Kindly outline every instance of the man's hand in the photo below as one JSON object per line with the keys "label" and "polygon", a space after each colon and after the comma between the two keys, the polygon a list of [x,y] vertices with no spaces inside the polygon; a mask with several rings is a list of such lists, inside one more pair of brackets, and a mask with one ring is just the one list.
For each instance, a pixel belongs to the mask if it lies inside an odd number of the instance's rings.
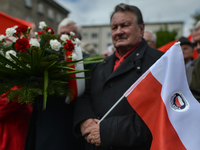
{"label": "man's hand", "polygon": [[86,139],[88,143],[95,144],[96,146],[100,146],[101,144],[100,136],[100,132],[99,123],[98,125],[99,120],[95,119],[94,120],[95,122],[96,123],[86,129],[85,132],[85,133],[89,133],[90,131],[90,134],[88,134],[87,139]]}
{"label": "man's hand", "polygon": [[92,125],[96,125],[96,123],[94,119],[88,119],[84,121],[80,124],[80,129],[83,137],[84,136],[86,139],[87,137],[87,135],[90,134],[90,130],[85,130],[88,128],[92,126]]}

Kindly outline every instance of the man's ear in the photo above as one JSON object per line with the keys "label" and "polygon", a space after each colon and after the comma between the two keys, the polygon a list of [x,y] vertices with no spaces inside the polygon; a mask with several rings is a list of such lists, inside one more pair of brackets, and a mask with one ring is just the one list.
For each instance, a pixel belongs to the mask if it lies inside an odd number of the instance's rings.
{"label": "man's ear", "polygon": [[144,23],[138,27],[140,27],[140,30],[141,36],[142,38],[144,34],[145,24]]}

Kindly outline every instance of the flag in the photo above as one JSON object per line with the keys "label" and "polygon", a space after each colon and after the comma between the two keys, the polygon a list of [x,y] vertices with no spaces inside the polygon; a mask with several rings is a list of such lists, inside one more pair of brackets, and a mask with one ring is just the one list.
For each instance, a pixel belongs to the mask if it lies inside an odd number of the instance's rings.
{"label": "flag", "polygon": [[200,105],[191,93],[187,82],[184,61],[182,52],[179,41],[177,42],[138,79],[124,94],[132,108],[133,108],[146,124],[150,130],[152,134],[153,139],[152,141],[151,150],[195,150],[200,149]]}
{"label": "flag", "polygon": [[[69,79],[68,82],[68,87],[72,90],[74,91],[69,93],[71,94],[71,99],[70,100],[70,96],[67,96],[65,100],[65,103],[69,104],[71,102],[76,99],[76,98],[84,93],[85,89],[85,79]],[[79,60],[83,58],[82,53],[82,51],[80,47],[76,46],[75,47],[74,53],[77,55],[77,60]],[[74,65],[72,67],[78,70],[84,70],[83,62],[79,62],[81,63],[77,63]],[[80,73],[73,74],[70,76],[75,77],[85,77],[84,72],[80,72]]]}

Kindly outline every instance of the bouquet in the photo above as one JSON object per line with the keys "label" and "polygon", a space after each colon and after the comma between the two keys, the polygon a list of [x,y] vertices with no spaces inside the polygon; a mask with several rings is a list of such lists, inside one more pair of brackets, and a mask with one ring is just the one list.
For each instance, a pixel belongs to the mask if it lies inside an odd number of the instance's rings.
{"label": "bouquet", "polygon": [[69,36],[67,35],[55,35],[54,31],[51,27],[47,26],[45,22],[40,22],[39,27],[42,31],[35,32],[35,37],[30,39],[30,34],[31,28],[26,26],[17,26],[6,29],[6,36],[0,34],[0,94],[6,94],[8,100],[12,101],[17,99],[19,103],[32,103],[37,96],[43,95],[43,109],[46,109],[47,97],[49,95],[68,96],[70,90],[68,86],[68,80],[77,79],[88,78],[86,77],[80,77],[78,78],[71,75],[81,72],[86,72],[90,70],[78,70],[73,67],[78,63],[86,64],[95,63],[102,61],[102,58],[98,56],[87,57],[77,61],[77,56],[74,49],[82,43],[79,39],[72,40],[72,37],[75,35],[72,31]]}

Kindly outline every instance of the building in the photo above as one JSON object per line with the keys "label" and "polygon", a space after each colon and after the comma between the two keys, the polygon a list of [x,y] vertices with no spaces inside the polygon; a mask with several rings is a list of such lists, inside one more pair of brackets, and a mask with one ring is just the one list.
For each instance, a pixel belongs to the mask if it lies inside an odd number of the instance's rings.
{"label": "building", "polygon": [[[110,25],[94,25],[90,26],[82,26],[82,41],[84,42],[88,42],[94,45],[97,51],[101,54],[106,50],[107,50],[107,47],[112,44],[111,31]],[[177,39],[182,36],[183,32],[183,22],[163,22],[161,23],[145,23],[145,30],[152,30],[150,31],[154,32],[158,31],[161,28],[165,28],[166,24],[168,26],[168,30],[170,31],[177,30],[178,32],[176,39],[177,37]]]}
{"label": "building", "polygon": [[38,26],[40,21],[45,21],[47,25],[54,29],[57,34],[57,27],[61,20],[68,16],[69,12],[69,11],[64,8],[57,3],[52,0],[1,0],[0,11],[1,11],[13,17],[14,17],[26,20],[27,21],[34,22],[36,25],[36,30],[39,30]]}

